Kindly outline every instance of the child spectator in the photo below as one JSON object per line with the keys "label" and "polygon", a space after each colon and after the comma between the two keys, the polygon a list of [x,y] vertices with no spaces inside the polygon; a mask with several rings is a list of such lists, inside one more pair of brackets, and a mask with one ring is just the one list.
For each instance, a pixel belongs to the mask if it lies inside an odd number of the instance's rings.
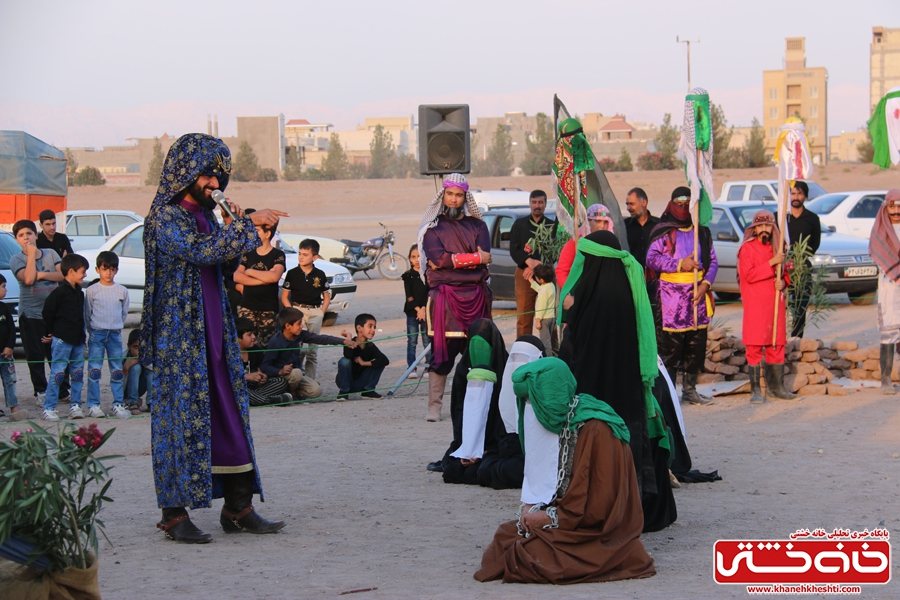
{"label": "child spectator", "polygon": [[47,209],[40,212],[39,217],[41,232],[37,235],[36,246],[40,249],[52,249],[60,258],[68,254],[74,253],[71,243],[68,237],[64,234],[57,232],[57,225],[55,213],[51,210]]}
{"label": "child spectator", "polygon": [[539,331],[540,338],[549,356],[557,356],[559,348],[559,343],[556,324],[556,300],[555,271],[551,265],[539,265],[533,269],[534,277],[530,285],[537,293],[535,307],[536,327]]}
{"label": "child spectator", "polygon": [[[324,272],[313,265],[321,248],[315,239],[305,239],[300,242],[298,252],[298,266],[290,270],[285,278],[281,298],[283,306],[298,309],[303,315],[304,327],[310,334],[320,334],[323,320],[330,301],[329,286]],[[307,377],[315,381],[317,373],[317,348],[309,348],[304,351],[306,356],[304,370]]]}
{"label": "child spectator", "polygon": [[361,396],[369,398],[379,398],[383,397],[375,390],[384,368],[389,364],[389,360],[371,341],[375,335],[377,323],[375,317],[370,314],[362,313],[355,318],[355,328],[358,335],[352,339],[358,344],[354,347],[344,347],[344,357],[339,360],[337,374],[335,380],[340,392],[338,398],[347,398],[352,393],[362,391]]}
{"label": "child spectator", "polygon": [[150,410],[150,398],[152,394],[153,372],[139,364],[140,328],[130,331],[127,342],[127,350],[123,368],[125,375],[125,404],[131,415],[139,415],[141,411],[141,396],[147,394],[146,412]]}
{"label": "child spectator", "polygon": [[101,251],[96,258],[96,270],[99,276],[99,281],[85,289],[85,321],[89,337],[88,344],[88,389],[87,398],[88,416],[92,418],[102,418],[106,416],[100,407],[100,384],[104,354],[108,360],[108,368],[110,375],[110,389],[113,397],[112,414],[121,419],[128,419],[132,412],[125,407],[121,332],[127,318],[129,307],[129,294],[127,289],[113,280],[118,270],[119,258],[113,251]]}
{"label": "child spectator", "polygon": [[[427,347],[431,342],[427,334],[426,307],[428,296],[428,286],[422,281],[419,271],[419,255],[418,248],[415,243],[410,249],[408,256],[411,266],[409,270],[402,275],[406,300],[404,307],[404,311],[407,317],[407,362],[408,368],[415,363],[418,339],[421,334],[423,348]],[[409,373],[410,380],[418,377],[417,368]],[[426,360],[430,363],[431,355],[431,351]],[[427,373],[427,367],[423,371],[423,378]]]}
{"label": "child spectator", "polygon": [[317,398],[322,395],[321,385],[308,375],[305,375],[301,367],[302,358],[300,348],[303,343],[321,345],[338,345],[345,344],[355,348],[356,344],[345,330],[341,332],[341,337],[314,334],[303,329],[304,314],[299,310],[294,308],[284,308],[278,317],[283,329],[271,338],[260,368],[268,377],[287,377],[290,392],[299,399]]}
{"label": "child spectator", "polygon": [[85,296],[80,288],[90,264],[79,254],[69,254],[61,260],[60,267],[64,280],[46,299],[42,313],[45,327],[51,337],[51,361],[50,377],[44,402],[42,418],[48,421],[58,421],[57,406],[60,388],[66,377],[67,364],[71,378],[69,419],[84,419],[81,404],[81,394],[83,383],[85,332]]}
{"label": "child spectator", "polygon": [[[28,412],[18,407],[16,392],[16,375],[15,364],[13,360],[13,351],[15,346],[16,336],[15,327],[12,314],[8,306],[2,302],[7,293],[7,279],[0,273],[0,378],[3,386],[6,405],[10,410],[10,418],[13,422],[28,419]],[[4,412],[0,410],[0,417]]]}
{"label": "child spectator", "polygon": [[239,317],[235,323],[245,375],[249,391],[251,405],[255,406],[292,401],[292,395],[288,392],[288,380],[282,377],[269,377],[259,369],[263,360],[263,349],[257,344],[256,327],[252,321],[246,318]]}
{"label": "child spectator", "polygon": [[279,306],[279,282],[285,271],[285,255],[283,251],[272,246],[271,241],[278,225],[271,227],[257,225],[256,230],[263,243],[257,249],[244,255],[233,277],[234,283],[243,286],[243,296],[237,315],[250,319],[256,325],[258,338],[263,345],[267,344],[269,339],[275,332],[275,320]]}
{"label": "child spectator", "polygon": [[60,258],[55,251],[48,249],[40,250],[36,245],[36,237],[37,231],[33,221],[27,219],[16,222],[13,227],[13,233],[17,241],[22,248],[22,253],[12,256],[9,261],[11,271],[20,283],[19,317],[18,326],[25,352],[35,397],[39,405],[43,405],[47,388],[47,381],[43,361],[50,358],[50,339],[46,334],[42,313],[46,299],[63,279],[59,266]]}

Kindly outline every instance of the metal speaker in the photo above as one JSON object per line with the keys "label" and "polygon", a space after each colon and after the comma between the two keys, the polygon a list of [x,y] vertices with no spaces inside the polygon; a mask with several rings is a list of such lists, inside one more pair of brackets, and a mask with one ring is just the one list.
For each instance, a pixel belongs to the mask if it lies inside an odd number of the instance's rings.
{"label": "metal speaker", "polygon": [[420,173],[424,175],[442,175],[452,173],[469,173],[471,164],[470,153],[469,105],[420,105],[418,131],[420,166]]}

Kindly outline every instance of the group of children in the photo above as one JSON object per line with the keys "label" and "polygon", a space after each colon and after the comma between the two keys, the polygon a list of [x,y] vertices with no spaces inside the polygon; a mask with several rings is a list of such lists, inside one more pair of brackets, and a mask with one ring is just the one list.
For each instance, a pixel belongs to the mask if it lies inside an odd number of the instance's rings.
{"label": "group of children", "polygon": [[[84,364],[86,345],[88,366],[87,416],[97,418],[106,416],[100,407],[100,382],[104,357],[107,361],[113,398],[112,414],[123,419],[140,412],[140,396],[152,387],[152,376],[137,364],[138,331],[131,331],[124,361],[121,335],[129,308],[128,290],[114,281],[119,262],[117,254],[109,251],[99,252],[95,265],[99,280],[83,290],[82,285],[90,265],[84,257],[64,248],[62,257],[50,246],[38,247],[37,231],[32,220],[20,220],[13,226],[13,233],[23,252],[10,258],[10,269],[20,284],[20,316],[19,325],[37,401],[42,406],[42,419],[49,421],[59,421],[58,404],[61,400],[69,402],[68,418],[84,418],[81,396],[85,378]],[[14,420],[27,418],[27,413],[17,406],[15,368],[11,355],[16,333],[5,305],[0,311],[0,340],[6,340],[0,357],[6,403]],[[41,213],[43,232],[55,231],[55,215]],[[50,378],[45,379],[43,361],[50,358]],[[0,275],[0,300],[5,296],[5,281]],[[45,221],[53,226],[44,229]]]}

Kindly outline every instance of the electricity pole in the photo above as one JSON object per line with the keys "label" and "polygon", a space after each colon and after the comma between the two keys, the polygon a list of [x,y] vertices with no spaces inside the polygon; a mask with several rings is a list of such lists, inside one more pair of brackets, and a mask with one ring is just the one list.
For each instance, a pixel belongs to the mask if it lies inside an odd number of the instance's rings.
{"label": "electricity pole", "polygon": [[676,36],[676,43],[685,43],[687,50],[687,83],[688,93],[692,89],[691,84],[690,59],[690,51],[691,43],[700,43],[700,37],[696,40],[681,40],[680,36]]}

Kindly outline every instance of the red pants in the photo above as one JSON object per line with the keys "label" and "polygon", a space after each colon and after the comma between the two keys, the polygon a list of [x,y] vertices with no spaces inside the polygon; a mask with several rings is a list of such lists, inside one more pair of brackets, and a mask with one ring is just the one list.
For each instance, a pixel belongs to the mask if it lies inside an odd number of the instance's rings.
{"label": "red pants", "polygon": [[768,345],[764,346],[754,345],[746,345],[746,358],[750,366],[756,366],[760,364],[764,348],[765,352],[766,364],[781,364],[785,362],[785,345],[774,346]]}

